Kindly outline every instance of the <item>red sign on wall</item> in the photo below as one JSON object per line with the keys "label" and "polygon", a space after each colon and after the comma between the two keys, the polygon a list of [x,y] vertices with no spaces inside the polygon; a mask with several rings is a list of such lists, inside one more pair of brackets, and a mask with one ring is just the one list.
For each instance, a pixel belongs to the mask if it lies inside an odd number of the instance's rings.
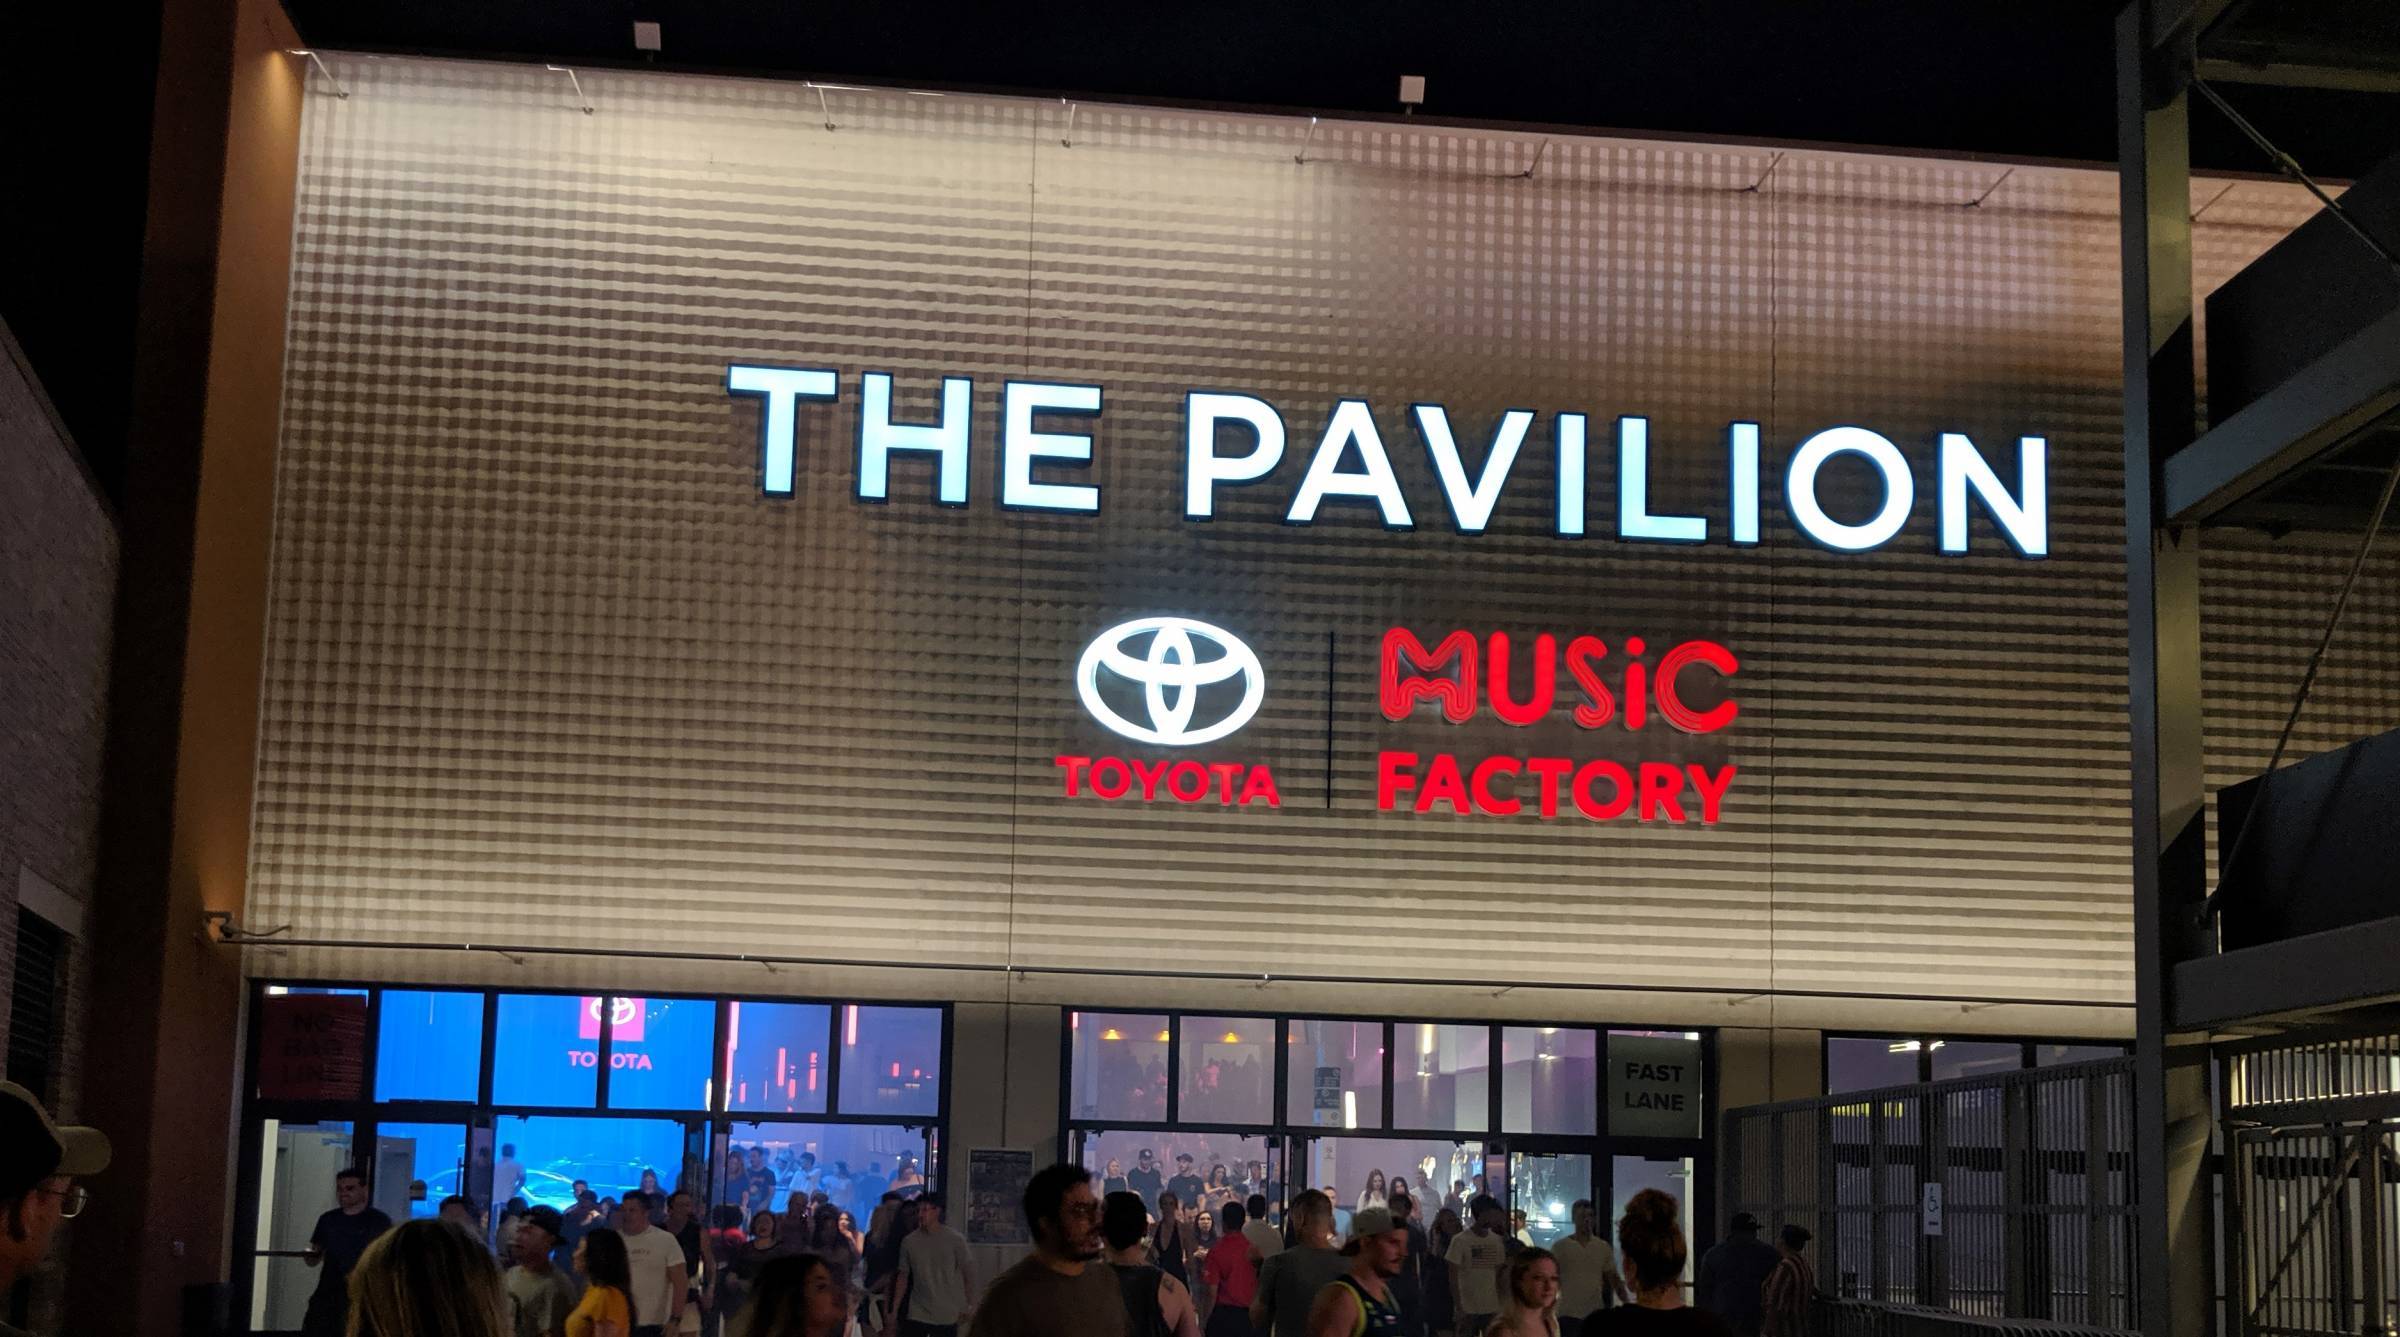
{"label": "red sign on wall", "polygon": [[365,996],[336,994],[271,994],[262,1000],[258,1096],[267,1100],[346,1100],[359,1098],[363,1088],[367,1011]]}

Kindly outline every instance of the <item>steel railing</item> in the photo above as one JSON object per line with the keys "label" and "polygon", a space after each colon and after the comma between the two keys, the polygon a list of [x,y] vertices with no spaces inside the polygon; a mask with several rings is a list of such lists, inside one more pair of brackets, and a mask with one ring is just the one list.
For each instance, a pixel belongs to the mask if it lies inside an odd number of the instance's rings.
{"label": "steel railing", "polygon": [[[1819,1285],[1830,1297],[1893,1311],[2124,1332],[2139,1328],[2132,1142],[2132,1059],[2123,1058],[1755,1106],[1725,1115],[1723,1212],[1749,1211],[1766,1223],[1769,1237],[1786,1222],[1811,1230]],[[1898,1329],[1861,1330],[1854,1337],[1891,1337]],[[1842,1322],[1869,1322],[1869,1316],[1842,1311]]]}

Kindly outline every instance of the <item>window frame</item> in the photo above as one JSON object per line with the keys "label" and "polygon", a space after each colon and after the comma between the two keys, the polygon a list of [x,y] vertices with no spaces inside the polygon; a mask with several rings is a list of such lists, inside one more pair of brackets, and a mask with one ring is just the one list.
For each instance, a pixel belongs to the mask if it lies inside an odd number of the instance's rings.
{"label": "window frame", "polygon": [[[719,994],[674,989],[637,993],[622,987],[530,987],[311,977],[261,977],[247,983],[236,1159],[235,1240],[232,1275],[236,1313],[249,1313],[259,1258],[277,1255],[255,1247],[264,1123],[349,1123],[354,1160],[372,1171],[372,1150],[385,1124],[453,1124],[465,1127],[471,1167],[479,1133],[497,1153],[496,1129],[501,1118],[583,1118],[676,1123],[683,1129],[686,1156],[698,1154],[710,1183],[721,1169],[721,1150],[733,1124],[777,1121],[905,1128],[920,1131],[928,1148],[922,1173],[936,1184],[947,1169],[956,1029],[952,1002],[781,994],[756,990]],[[493,1098],[501,995],[663,999],[714,1003],[707,1061],[710,1095],[706,1109],[616,1109],[608,1105],[615,1027],[603,1025],[597,1043],[594,1098],[592,1105],[499,1104]],[[363,990],[367,1003],[358,1094],[331,1100],[262,1100],[257,1085],[264,1035],[265,1001],[275,989]],[[734,1002],[824,1004],[828,1017],[827,1106],[825,1114],[784,1114],[729,1109],[730,1091],[725,1079],[725,1045],[730,1005]],[[483,999],[481,1048],[474,1100],[375,1100],[384,996],[387,991],[479,994]],[[849,1114],[839,1111],[840,1037],[844,1006],[916,1008],[938,1013],[940,1029],[937,1106],[930,1115]]]}

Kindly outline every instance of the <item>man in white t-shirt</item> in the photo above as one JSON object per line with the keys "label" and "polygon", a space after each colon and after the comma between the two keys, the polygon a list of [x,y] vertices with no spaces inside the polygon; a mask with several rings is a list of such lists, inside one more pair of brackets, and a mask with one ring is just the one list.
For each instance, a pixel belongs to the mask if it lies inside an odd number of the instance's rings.
{"label": "man in white t-shirt", "polygon": [[634,1337],[662,1337],[679,1326],[688,1285],[683,1249],[672,1234],[650,1224],[654,1204],[650,1195],[637,1189],[627,1193],[619,1207],[619,1227],[628,1257]]}
{"label": "man in white t-shirt", "polygon": [[943,1224],[944,1199],[937,1193],[926,1193],[915,1199],[919,1209],[919,1226],[901,1241],[894,1307],[900,1318],[899,1330],[904,1337],[954,1337],[967,1318],[975,1291],[975,1278],[968,1248],[963,1236]]}
{"label": "man in white t-shirt", "polygon": [[1462,1319],[1461,1333],[1482,1333],[1489,1327],[1502,1308],[1504,1274],[1507,1262],[1506,1238],[1502,1232],[1503,1210],[1495,1199],[1484,1194],[1471,1200],[1473,1226],[1453,1239],[1446,1256],[1453,1273],[1453,1294]]}
{"label": "man in white t-shirt", "polygon": [[1625,1302],[1628,1295],[1608,1239],[1593,1232],[1595,1211],[1592,1201],[1583,1198],[1572,1205],[1573,1233],[1551,1246],[1560,1276],[1561,1289],[1556,1311],[1561,1337],[1577,1337],[1586,1319],[1606,1306]]}

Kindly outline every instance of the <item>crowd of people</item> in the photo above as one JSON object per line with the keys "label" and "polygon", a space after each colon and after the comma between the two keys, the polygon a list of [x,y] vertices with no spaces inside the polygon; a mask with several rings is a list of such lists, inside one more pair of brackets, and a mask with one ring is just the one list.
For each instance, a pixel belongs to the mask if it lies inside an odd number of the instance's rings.
{"label": "crowd of people", "polygon": [[[791,1191],[783,1214],[723,1202],[704,1228],[695,1193],[628,1190],[609,1218],[579,1185],[576,1215],[520,1201],[504,1214],[497,1260],[475,1203],[452,1196],[433,1217],[396,1224],[371,1205],[363,1171],[338,1172],[335,1205],[316,1222],[303,1260],[320,1275],[303,1327],[312,1337],[660,1337],[707,1332],[746,1337],[1263,1337],[1804,1337],[1815,1286],[1804,1229],[1786,1226],[1779,1248],[1759,1241],[1760,1222],[1745,1213],[1699,1263],[1695,1306],[1683,1294],[1688,1251],[1675,1199],[1653,1188],[1634,1195],[1609,1238],[1596,1232],[1592,1203],[1574,1203],[1574,1231],[1546,1250],[1524,1240],[1494,1197],[1480,1193],[1421,1228],[1413,1198],[1387,1181],[1380,1202],[1355,1207],[1342,1230],[1331,1194],[1314,1188],[1294,1195],[1275,1226],[1264,1194],[1221,1200],[1208,1236],[1187,1227],[1187,1205],[1164,1183],[1153,1201],[1068,1163],[1033,1174],[1020,1201],[1034,1250],[982,1289],[965,1239],[946,1225],[943,1196],[917,1187],[884,1190],[863,1236],[841,1228],[843,1213],[822,1190]],[[74,1181],[106,1169],[108,1144],[94,1129],[56,1126],[28,1092],[0,1082],[0,1204],[11,1224],[0,1244],[0,1290],[38,1264],[59,1222],[80,1212],[88,1190]]]}

